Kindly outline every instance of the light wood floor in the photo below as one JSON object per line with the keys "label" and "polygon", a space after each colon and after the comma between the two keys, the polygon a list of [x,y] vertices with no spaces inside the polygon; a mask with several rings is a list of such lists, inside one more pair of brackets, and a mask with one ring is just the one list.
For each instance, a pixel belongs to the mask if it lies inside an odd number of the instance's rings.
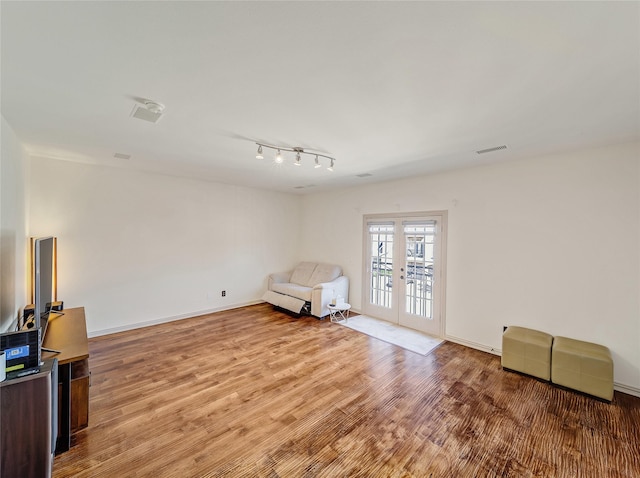
{"label": "light wood floor", "polygon": [[611,405],[513,373],[502,371],[499,357],[447,342],[425,357],[329,322],[307,317],[297,319],[263,304],[91,339],[90,427],[73,437],[74,448],[55,459],[53,477],[381,477],[640,477],[640,399],[617,392]]}

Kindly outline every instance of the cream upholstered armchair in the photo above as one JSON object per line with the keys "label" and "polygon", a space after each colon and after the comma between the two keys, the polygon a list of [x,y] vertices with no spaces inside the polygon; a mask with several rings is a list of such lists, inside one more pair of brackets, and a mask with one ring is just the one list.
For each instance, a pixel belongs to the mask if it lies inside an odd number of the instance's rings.
{"label": "cream upholstered armchair", "polygon": [[342,275],[342,268],[336,265],[312,262],[301,262],[294,270],[290,271],[271,274],[268,280],[268,289],[262,300],[297,313],[308,313],[321,319],[329,314],[328,304],[336,297],[341,297],[348,302],[349,279]]}

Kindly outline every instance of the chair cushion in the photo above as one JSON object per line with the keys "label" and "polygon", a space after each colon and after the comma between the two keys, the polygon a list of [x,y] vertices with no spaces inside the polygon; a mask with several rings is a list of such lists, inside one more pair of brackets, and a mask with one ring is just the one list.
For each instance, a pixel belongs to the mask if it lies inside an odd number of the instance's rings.
{"label": "chair cushion", "polygon": [[289,283],[297,284],[308,287],[313,287],[321,283],[333,281],[342,274],[342,270],[340,266],[330,264],[310,262],[302,262],[293,270]]}
{"label": "chair cushion", "polygon": [[296,266],[292,273],[290,280],[291,283],[311,287],[316,284],[310,284],[311,277],[316,267],[317,263],[313,262],[302,262]]}
{"label": "chair cushion", "polygon": [[312,288],[292,283],[274,283],[271,290],[276,292],[301,299],[305,301],[311,301],[312,293]]}
{"label": "chair cushion", "polygon": [[606,400],[611,401],[614,395],[613,384],[614,366],[610,350],[605,346],[564,337],[555,337],[552,352],[552,361],[551,378],[553,383],[580,391]]}
{"label": "chair cushion", "polygon": [[501,361],[503,368],[520,372],[537,377],[544,380],[549,380],[551,375],[551,351],[553,338],[550,334],[532,329],[514,326],[509,326],[503,334],[502,341],[502,357]]}
{"label": "chair cushion", "polygon": [[312,287],[321,283],[330,282],[334,280],[342,274],[342,270],[340,266],[330,264],[318,263],[314,270],[309,282],[305,285]]}

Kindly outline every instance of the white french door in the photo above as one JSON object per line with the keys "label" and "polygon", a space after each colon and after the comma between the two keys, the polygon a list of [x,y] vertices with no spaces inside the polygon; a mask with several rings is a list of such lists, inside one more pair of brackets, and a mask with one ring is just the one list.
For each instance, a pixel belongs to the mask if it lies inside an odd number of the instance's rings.
{"label": "white french door", "polygon": [[437,336],[443,336],[442,324],[444,293],[444,254],[446,231],[446,212],[388,216],[382,215],[364,216],[364,268],[363,313]]}

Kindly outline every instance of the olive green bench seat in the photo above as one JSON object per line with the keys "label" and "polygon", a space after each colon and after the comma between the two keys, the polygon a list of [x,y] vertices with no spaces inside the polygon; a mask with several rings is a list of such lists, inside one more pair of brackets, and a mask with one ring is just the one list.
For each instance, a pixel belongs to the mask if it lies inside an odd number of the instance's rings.
{"label": "olive green bench seat", "polygon": [[551,366],[551,352],[553,336],[544,332],[522,327],[514,326],[509,326],[503,334],[502,339],[502,357],[501,362],[503,368],[523,373],[548,381],[550,380]]}
{"label": "olive green bench seat", "polygon": [[553,342],[551,364],[551,381],[555,384],[572,389],[609,401],[613,400],[613,362],[611,354],[607,347],[600,345],[564,337],[555,337]]}

